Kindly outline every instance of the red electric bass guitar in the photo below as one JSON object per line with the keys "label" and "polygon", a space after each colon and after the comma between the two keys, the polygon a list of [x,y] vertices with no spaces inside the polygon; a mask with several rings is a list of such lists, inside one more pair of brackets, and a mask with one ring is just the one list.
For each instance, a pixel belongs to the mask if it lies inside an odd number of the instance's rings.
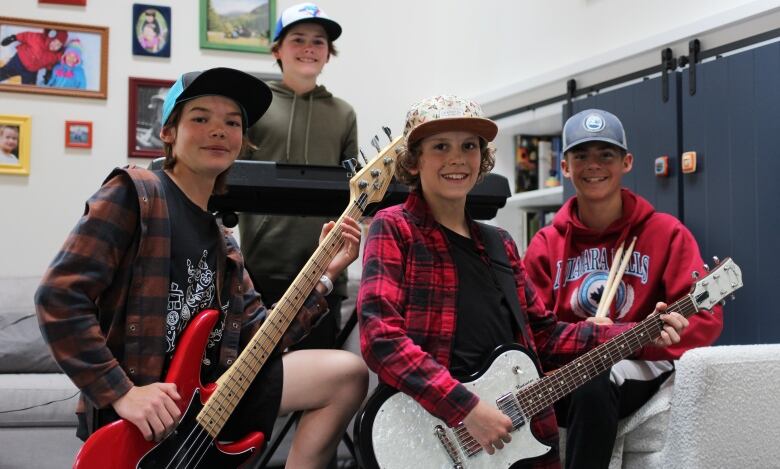
{"label": "red electric bass guitar", "polygon": [[255,377],[279,342],[298,311],[341,246],[341,221],[347,216],[358,219],[369,204],[381,201],[394,175],[396,151],[402,140],[399,136],[375,158],[350,179],[350,203],[334,227],[315,251],[302,270],[231,367],[214,383],[203,385],[200,381],[200,362],[210,333],[216,324],[219,314],[217,310],[205,310],[198,314],[186,328],[177,346],[165,382],[175,383],[182,398],[179,404],[182,416],[175,430],[160,443],[146,441],[136,426],[128,421],[120,420],[104,426],[91,435],[76,456],[74,469],[109,468],[183,468],[212,467],[223,468],[239,466],[254,452],[262,448],[266,437],[260,432],[250,433],[238,441],[227,443],[217,441],[216,437]]}

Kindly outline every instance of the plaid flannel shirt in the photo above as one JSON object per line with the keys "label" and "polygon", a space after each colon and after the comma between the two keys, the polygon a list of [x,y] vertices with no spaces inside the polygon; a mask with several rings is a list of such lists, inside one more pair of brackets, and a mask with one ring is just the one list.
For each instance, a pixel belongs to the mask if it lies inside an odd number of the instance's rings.
{"label": "plaid flannel shirt", "polygon": [[[377,213],[370,227],[363,254],[363,271],[358,301],[361,351],[368,365],[383,382],[408,394],[433,415],[452,426],[459,424],[478,402],[478,398],[452,376],[448,370],[456,325],[458,277],[446,236],[419,192],[414,190],[404,204],[385,209]],[[518,295],[526,320],[526,329],[533,343],[525,345],[519,333],[516,341],[534,352],[541,361],[541,369],[557,367],[628,329],[632,324],[597,327],[585,322],[573,324],[559,322],[551,311],[546,310],[527,277],[514,242],[505,230],[500,230],[507,254],[515,274]],[[532,431],[541,440],[555,448],[535,463],[534,467],[558,467],[558,433],[554,413],[551,406],[532,420]],[[470,222],[470,230],[482,257],[488,262],[477,224]]]}
{"label": "plaid flannel shirt", "polygon": [[[162,381],[166,347],[165,319],[170,279],[170,222],[161,181],[153,172],[139,168],[115,169],[87,203],[84,214],[49,267],[36,294],[36,307],[42,332],[58,364],[83,392],[78,411],[83,412],[88,404],[101,408],[112,403],[134,386]],[[244,267],[241,254],[232,237],[226,234],[217,256],[218,260],[217,291],[222,291],[223,282],[228,282],[230,306],[226,316],[219,358],[220,366],[226,369],[236,358],[240,350],[258,329],[267,312]],[[327,303],[319,293],[312,292],[282,341],[282,349],[301,339],[321,314],[327,311]]]}

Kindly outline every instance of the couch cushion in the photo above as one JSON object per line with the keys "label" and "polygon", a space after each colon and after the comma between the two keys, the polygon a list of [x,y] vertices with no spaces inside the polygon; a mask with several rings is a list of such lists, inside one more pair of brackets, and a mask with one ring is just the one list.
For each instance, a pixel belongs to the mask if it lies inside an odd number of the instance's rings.
{"label": "couch cushion", "polygon": [[61,372],[53,359],[49,349],[44,341],[39,328],[36,315],[32,312],[10,312],[0,314],[0,373],[42,373]]}
{"label": "couch cushion", "polygon": [[47,373],[45,374],[0,374],[0,427],[59,426],[73,426],[77,425],[75,410],[78,398],[78,390],[66,375],[59,373]]}

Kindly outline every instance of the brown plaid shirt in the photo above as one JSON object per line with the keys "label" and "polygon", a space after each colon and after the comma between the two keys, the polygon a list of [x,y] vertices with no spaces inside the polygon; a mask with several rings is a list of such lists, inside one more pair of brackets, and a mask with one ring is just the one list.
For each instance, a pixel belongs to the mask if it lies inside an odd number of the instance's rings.
{"label": "brown plaid shirt", "polygon": [[[161,182],[156,174],[144,169],[130,167],[113,171],[98,191],[88,201],[83,215],[46,272],[35,298],[41,330],[60,366],[82,391],[82,396],[99,408],[106,407],[134,386],[162,381],[166,347],[165,332],[165,317],[170,279],[170,224],[166,202]],[[233,363],[241,348],[260,326],[267,312],[244,267],[242,256],[232,237],[226,234],[218,255],[217,291],[223,291],[223,282],[228,282],[230,296],[220,352],[220,365],[225,369]],[[327,303],[319,293],[312,292],[282,341],[282,348],[300,340],[327,308]],[[83,411],[85,403],[82,398],[78,411]]]}

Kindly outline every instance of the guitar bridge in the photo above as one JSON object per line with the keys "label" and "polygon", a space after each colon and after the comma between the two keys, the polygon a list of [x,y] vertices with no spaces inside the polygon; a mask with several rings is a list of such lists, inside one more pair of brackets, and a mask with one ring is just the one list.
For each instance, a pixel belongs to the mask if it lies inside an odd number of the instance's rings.
{"label": "guitar bridge", "polygon": [[463,469],[462,460],[461,462],[460,456],[457,449],[448,436],[445,430],[441,425],[437,425],[434,429],[434,433],[444,448],[450,459],[453,463],[452,469]]}

